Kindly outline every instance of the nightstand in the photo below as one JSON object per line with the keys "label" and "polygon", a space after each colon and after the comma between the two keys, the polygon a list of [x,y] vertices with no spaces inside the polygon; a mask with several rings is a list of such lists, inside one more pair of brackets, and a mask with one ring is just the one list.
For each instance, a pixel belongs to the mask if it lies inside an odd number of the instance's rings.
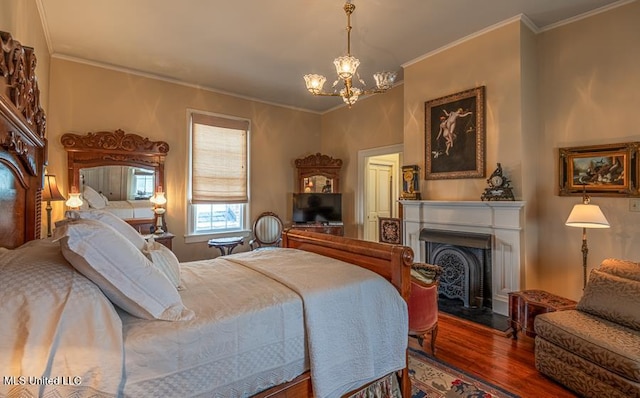
{"label": "nightstand", "polygon": [[175,236],[172,233],[166,232],[162,234],[153,234],[145,235],[145,239],[147,239],[151,237],[153,237],[155,241],[165,246],[171,250],[172,250],[172,241]]}
{"label": "nightstand", "polygon": [[540,314],[562,310],[574,309],[578,302],[562,297],[558,296],[542,290],[525,290],[523,291],[513,292],[509,293],[509,320],[512,331],[512,338],[517,340],[517,333],[520,329],[526,336],[535,338],[534,325],[535,317]]}

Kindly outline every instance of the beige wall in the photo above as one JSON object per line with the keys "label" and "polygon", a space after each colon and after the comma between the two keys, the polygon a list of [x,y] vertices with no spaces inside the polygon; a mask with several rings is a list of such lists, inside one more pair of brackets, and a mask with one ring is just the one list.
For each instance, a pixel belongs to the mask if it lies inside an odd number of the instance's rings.
{"label": "beige wall", "polygon": [[343,159],[343,167],[341,175],[341,190],[343,194],[343,221],[345,225],[345,236],[357,237],[359,227],[356,223],[356,193],[358,177],[358,151],[403,143],[402,110],[402,102],[404,85],[398,85],[386,93],[363,98],[358,101],[352,108],[342,107],[327,113],[322,116],[321,152],[335,158]]}
{"label": "beige wall", "polygon": [[[496,162],[501,162],[503,170],[514,183],[516,197],[521,197],[522,166],[519,151],[513,148],[521,148],[522,91],[520,85],[522,79],[520,61],[520,24],[516,22],[465,42],[405,67],[404,114],[404,164],[418,164],[424,174],[425,132],[425,101],[437,98],[479,86],[485,86],[486,112],[485,135],[486,151],[485,162],[487,173],[491,173],[496,167]],[[421,191],[423,199],[438,200],[479,200],[486,183],[485,178],[425,181],[422,173]]]}
{"label": "beige wall", "polygon": [[[582,294],[581,230],[564,226],[564,222],[579,197],[558,197],[558,147],[640,141],[640,129],[632,122],[638,103],[640,51],[633,51],[640,39],[640,2],[636,2],[536,35],[519,22],[509,24],[405,67],[404,112],[404,163],[424,165],[424,101],[482,85],[486,85],[486,169],[489,174],[499,161],[515,187],[516,199],[526,201],[525,270],[522,287],[541,288],[576,299]],[[589,269],[597,266],[606,256],[640,260],[640,213],[629,213],[629,199],[595,197],[592,202],[599,204],[612,225],[611,230],[589,230]],[[422,198],[438,200],[478,200],[486,184],[484,179],[422,181]]]}
{"label": "beige wall", "polygon": [[[145,77],[55,58],[51,62],[51,108],[48,128],[50,141],[50,169],[62,176],[66,175],[66,154],[60,142],[60,135],[69,132],[84,133],[92,131],[110,131],[121,129],[157,140],[167,141],[171,147],[166,160],[167,221],[170,231],[176,235],[172,245],[181,262],[213,256],[212,249],[207,248],[206,242],[185,244],[183,238],[186,232],[187,115],[187,108],[251,119],[251,220],[264,211],[273,211],[284,216],[288,211],[288,195],[294,188],[294,159],[317,150],[320,146],[320,115],[278,107]],[[68,189],[65,180],[62,185],[65,193]]]}
{"label": "beige wall", "polygon": [[0,2],[0,30],[11,33],[12,37],[23,45],[34,48],[38,63],[36,69],[38,83],[41,93],[40,100],[45,113],[48,109],[49,89],[49,69],[50,57],[42,24],[36,4],[34,0],[4,0]]}
{"label": "beige wall", "polygon": [[[539,205],[540,248],[536,287],[540,287],[575,298],[580,296],[582,287],[581,264],[581,229],[566,227],[564,223],[574,204],[580,201],[580,197],[561,197],[557,195],[558,180],[557,149],[561,147],[640,141],[640,128],[635,120],[638,110],[638,93],[640,89],[640,53],[637,49],[640,42],[640,2],[634,2],[601,14],[540,34],[538,38],[539,67],[539,173],[541,177],[537,194],[541,200]],[[589,268],[596,266],[605,258],[615,257],[640,261],[640,213],[629,212],[629,198],[592,197],[592,203],[600,205],[611,225],[610,229],[588,230]]]}
{"label": "beige wall", "polygon": [[[344,160],[342,183],[345,200],[346,235],[356,236],[355,201],[358,151],[404,142],[404,164],[424,164],[424,101],[480,85],[486,85],[486,169],[489,174],[498,160],[514,183],[516,197],[526,201],[526,263],[524,287],[541,288],[573,298],[581,296],[581,230],[563,226],[567,216],[579,197],[558,197],[557,147],[640,141],[640,131],[633,119],[638,106],[640,52],[635,50],[640,39],[640,2],[636,2],[535,35],[517,21],[494,30],[405,67],[405,82],[388,93],[361,99],[352,109],[340,108],[320,116],[147,78],[48,57],[42,29],[34,0],[0,2],[0,29],[11,32],[21,43],[35,47],[39,59],[38,74],[48,119],[48,136],[51,144],[49,172],[65,176],[66,159],[58,140],[62,133],[120,129],[168,141],[172,148],[167,160],[168,220],[171,230],[178,235],[175,241],[176,251],[183,261],[211,256],[205,244],[187,245],[183,243],[185,207],[186,107],[250,118],[252,122],[252,217],[266,209],[289,215],[287,198],[294,188],[294,159],[319,151]],[[629,199],[594,197],[613,226],[611,230],[589,230],[589,263],[591,268],[608,256],[640,260],[640,213],[628,212]],[[427,199],[456,200],[478,200],[486,184],[484,178],[422,182],[422,194]],[[54,213],[61,217],[62,207],[54,203]]]}

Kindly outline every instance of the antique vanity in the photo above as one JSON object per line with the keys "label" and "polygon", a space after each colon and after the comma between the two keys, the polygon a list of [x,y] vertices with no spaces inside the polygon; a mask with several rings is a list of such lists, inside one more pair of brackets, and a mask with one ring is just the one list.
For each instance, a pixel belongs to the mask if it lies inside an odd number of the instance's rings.
{"label": "antique vanity", "polygon": [[[340,172],[342,165],[342,160],[333,158],[327,155],[316,153],[303,158],[294,160],[297,171],[297,192],[293,194],[293,222],[291,228],[342,236],[344,232],[342,220],[340,186]],[[331,207],[331,217],[322,218],[322,221],[296,218],[299,208],[308,200],[316,200],[320,198],[325,207]]]}
{"label": "antique vanity", "polygon": [[144,235],[158,230],[164,231],[154,235],[155,240],[170,248],[174,235],[167,232],[167,227],[163,216],[164,208],[153,200],[163,191],[165,158],[169,150],[169,145],[163,141],[152,141],[146,138],[119,129],[115,131],[90,132],[84,135],[68,133],[61,136],[61,142],[68,154],[68,177],[69,191],[83,193],[85,203],[89,195],[97,193],[103,198],[105,206],[94,207],[109,211],[123,219]]}

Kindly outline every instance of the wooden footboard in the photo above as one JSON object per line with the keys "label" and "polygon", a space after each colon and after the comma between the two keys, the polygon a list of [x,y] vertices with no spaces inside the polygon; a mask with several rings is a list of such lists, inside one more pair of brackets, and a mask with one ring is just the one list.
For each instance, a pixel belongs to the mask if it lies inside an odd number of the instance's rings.
{"label": "wooden footboard", "polygon": [[[300,249],[334,258],[366,268],[382,276],[388,280],[396,287],[403,298],[408,302],[410,291],[410,271],[413,260],[413,253],[410,247],[372,242],[319,233],[290,229],[283,232],[283,247]],[[312,386],[309,371],[290,382],[274,387],[257,395],[258,398],[275,397],[284,398],[313,397]],[[408,366],[399,373],[402,395],[407,398],[411,396],[411,386],[409,378]]]}

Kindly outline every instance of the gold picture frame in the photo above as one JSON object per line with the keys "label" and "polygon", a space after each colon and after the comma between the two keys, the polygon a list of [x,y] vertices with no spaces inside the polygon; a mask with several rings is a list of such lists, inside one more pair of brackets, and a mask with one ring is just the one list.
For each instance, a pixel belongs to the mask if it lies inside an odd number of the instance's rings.
{"label": "gold picture frame", "polygon": [[429,180],[442,179],[472,178],[485,178],[485,86],[482,86],[425,102],[425,179]]}
{"label": "gold picture frame", "polygon": [[559,160],[559,196],[580,196],[585,192],[592,196],[614,196],[631,197],[640,196],[638,189],[640,171],[638,158],[640,146],[640,142],[625,143],[559,148],[558,152]]}

